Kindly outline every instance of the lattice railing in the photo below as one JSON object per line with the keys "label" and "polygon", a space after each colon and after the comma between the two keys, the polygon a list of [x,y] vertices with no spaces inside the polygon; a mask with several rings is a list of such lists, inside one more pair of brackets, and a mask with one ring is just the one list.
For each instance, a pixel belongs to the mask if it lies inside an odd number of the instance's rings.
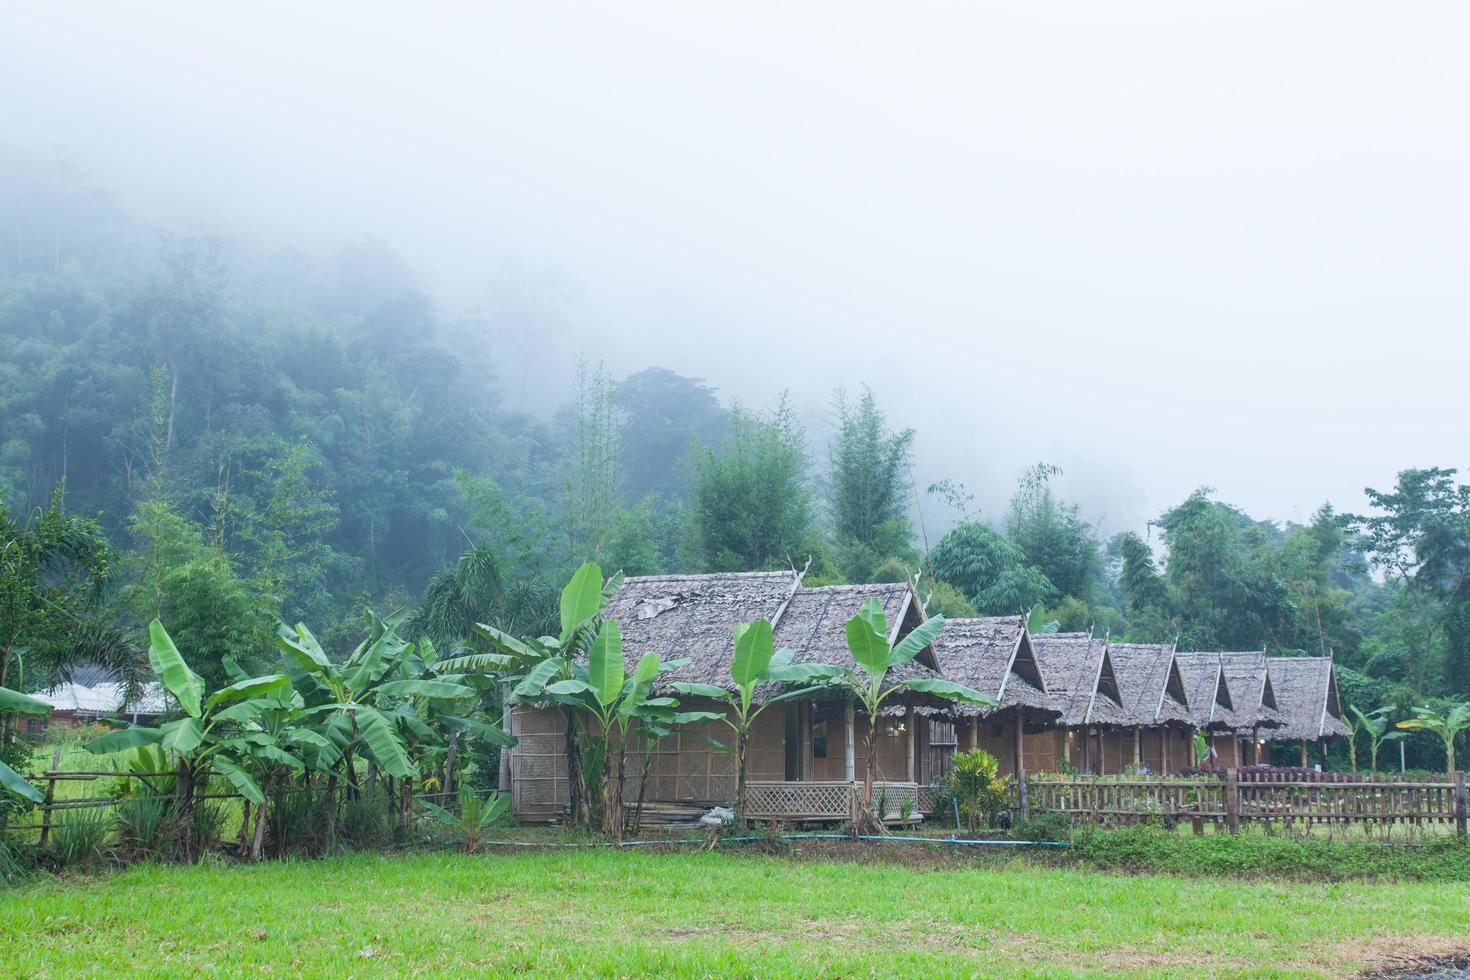
{"label": "lattice railing", "polygon": [[747,815],[757,819],[807,819],[846,820],[851,816],[853,803],[852,784],[845,782],[820,782],[752,781],[747,783]]}

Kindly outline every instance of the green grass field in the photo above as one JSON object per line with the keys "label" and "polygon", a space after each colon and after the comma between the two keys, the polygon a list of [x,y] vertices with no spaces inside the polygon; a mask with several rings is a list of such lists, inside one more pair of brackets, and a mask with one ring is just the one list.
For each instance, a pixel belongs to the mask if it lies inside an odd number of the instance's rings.
{"label": "green grass field", "polygon": [[101,878],[50,879],[0,895],[0,974],[39,977],[80,973],[370,975],[528,972],[543,975],[945,976],[987,974],[1341,975],[1413,956],[1470,948],[1470,885],[1252,881],[1097,873],[1018,860],[1002,863],[815,860],[750,853],[660,853],[598,851],[372,855],[244,867],[137,867]]}

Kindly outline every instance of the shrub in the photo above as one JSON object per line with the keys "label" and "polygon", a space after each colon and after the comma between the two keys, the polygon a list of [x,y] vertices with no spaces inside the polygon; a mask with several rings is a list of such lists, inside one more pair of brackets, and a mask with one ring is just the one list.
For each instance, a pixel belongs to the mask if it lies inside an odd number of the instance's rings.
{"label": "shrub", "polygon": [[8,843],[0,837],[0,887],[8,887],[20,884],[28,879],[36,863],[36,856],[33,849],[25,845]]}
{"label": "shrub", "polygon": [[1037,813],[1028,819],[1017,820],[1011,830],[1012,836],[1018,839],[1038,841],[1070,841],[1072,834],[1071,820],[1066,813],[1054,812]]}
{"label": "shrub", "polygon": [[177,831],[171,800],[156,796],[137,796],[123,799],[118,803],[114,815],[118,846],[124,858],[129,859],[165,857],[171,850]]}
{"label": "shrub", "polygon": [[59,867],[79,867],[88,869],[109,863],[116,858],[117,852],[111,841],[113,825],[109,814],[102,809],[91,807],[62,810],[52,827],[50,849],[53,860]]}
{"label": "shrub", "polygon": [[970,833],[974,833],[980,829],[982,817],[986,826],[994,826],[997,814],[1008,802],[1012,778],[999,774],[999,762],[993,755],[982,749],[974,749],[955,754],[950,771],[938,782],[935,802],[937,812],[944,812],[951,807],[957,807]]}
{"label": "shrub", "polygon": [[1071,856],[1102,868],[1201,875],[1277,875],[1328,879],[1381,878],[1438,881],[1470,881],[1470,844],[1452,837],[1420,845],[1401,846],[1339,841],[1301,841],[1255,833],[1202,835],[1181,835],[1154,827],[1137,826],[1117,829],[1083,828],[1076,835]]}

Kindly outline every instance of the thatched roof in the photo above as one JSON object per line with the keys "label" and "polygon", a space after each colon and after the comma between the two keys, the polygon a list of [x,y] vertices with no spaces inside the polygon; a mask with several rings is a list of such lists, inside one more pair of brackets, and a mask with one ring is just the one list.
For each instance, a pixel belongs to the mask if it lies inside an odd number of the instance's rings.
{"label": "thatched roof", "polygon": [[[618,622],[622,635],[624,654],[630,671],[643,654],[652,650],[667,660],[688,658],[691,662],[662,677],[660,688],[677,681],[711,684],[732,689],[733,629],[736,624],[764,618],[772,622],[775,647],[792,649],[797,663],[822,663],[856,668],[846,644],[845,625],[867,598],[877,598],[888,620],[891,643],[922,622],[920,606],[909,583],[803,587],[796,571],[636,577],[627,578],[608,604],[606,615]],[[927,648],[913,661],[889,673],[891,680],[941,677],[933,650]],[[932,707],[948,703],[931,695],[895,697],[895,705],[908,703]]]}
{"label": "thatched roof", "polygon": [[[845,627],[866,599],[875,598],[881,603],[889,628],[889,643],[895,642],[923,621],[920,605],[909,583],[881,583],[864,585],[837,585],[797,589],[774,623],[774,643],[777,648],[790,648],[795,652],[794,662],[827,664],[857,669],[847,645]],[[916,659],[887,673],[889,681],[942,677],[934,651],[927,647]],[[914,704],[936,708],[948,705],[945,699],[915,693],[894,695],[894,704]],[[709,683],[728,683],[728,672],[724,680]]]}
{"label": "thatched roof", "polygon": [[1086,633],[1051,633],[1032,636],[1036,658],[1045,681],[1049,704],[1060,716],[1059,724],[1065,727],[1076,727],[1091,723],[1114,724],[1121,715],[1118,686],[1108,653],[1106,639]]}
{"label": "thatched roof", "polygon": [[1351,733],[1343,721],[1332,656],[1322,657],[1267,657],[1267,670],[1283,723],[1280,727],[1261,731],[1260,738],[1273,741],[1316,741],[1321,739],[1346,737]]}
{"label": "thatched roof", "polygon": [[[1053,714],[1060,713],[1048,701],[1045,683],[1036,660],[1032,641],[1023,616],[949,619],[935,644],[940,668],[947,679],[995,697],[1001,702],[1000,708],[1023,707]],[[998,711],[968,704],[957,704],[953,712],[960,716],[986,715]]]}
{"label": "thatched roof", "polygon": [[1175,660],[1183,680],[1192,724],[1198,729],[1207,730],[1228,727],[1232,717],[1233,701],[1228,683],[1222,671],[1220,653],[1202,652],[1175,653]]}
{"label": "thatched roof", "polygon": [[1221,668],[1231,693],[1233,707],[1224,718],[1232,729],[1242,734],[1250,734],[1261,728],[1280,727],[1284,722],[1276,702],[1267,667],[1267,654],[1262,651],[1220,652]]}
{"label": "thatched roof", "polygon": [[729,685],[735,624],[760,619],[775,619],[798,587],[799,575],[793,571],[764,573],[723,573],[700,575],[628,577],[608,604],[606,615],[617,622],[622,634],[624,654],[630,670],[645,652],[657,652],[666,660],[690,658],[691,662],[664,678],[668,680]]}
{"label": "thatched roof", "polygon": [[1174,644],[1108,643],[1108,651],[1117,679],[1122,700],[1121,725],[1145,727],[1166,724],[1191,724],[1187,693],[1175,659]]}

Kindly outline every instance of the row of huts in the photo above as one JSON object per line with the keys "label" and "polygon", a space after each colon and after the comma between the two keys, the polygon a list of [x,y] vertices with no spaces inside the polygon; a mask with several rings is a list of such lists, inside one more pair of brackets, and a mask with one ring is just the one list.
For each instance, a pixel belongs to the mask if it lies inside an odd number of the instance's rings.
{"label": "row of huts", "polygon": [[[1119,643],[1091,633],[1030,633],[1022,615],[950,620],[934,643],[901,671],[907,676],[946,678],[992,695],[1000,705],[987,709],[912,693],[876,719],[878,770],[886,788],[911,794],[941,774],[955,751],[981,747],[995,755],[1008,774],[1074,768],[1080,773],[1115,774],[1130,768],[1171,775],[1195,764],[1195,733],[1207,736],[1212,766],[1231,767],[1267,762],[1270,742],[1298,742],[1304,766],[1311,745],[1347,736],[1331,657],[1269,657],[1264,651],[1179,653],[1173,643]],[[854,666],[845,642],[845,623],[866,599],[876,598],[885,609],[894,642],[925,619],[923,606],[911,583],[808,587],[796,571],[627,578],[611,600],[606,614],[618,622],[629,663],[648,651],[689,662],[661,679],[730,686],[733,626],[760,618],[772,621],[776,647],[794,650],[796,661]],[[788,802],[833,799],[864,776],[867,718],[841,693],[825,689],[777,704],[762,714],[749,742],[748,778],[757,797]],[[649,774],[641,788],[650,804],[694,808],[730,803],[735,793],[735,761],[719,745],[729,733],[720,722],[681,728],[653,746],[646,761],[637,746],[630,746],[629,771]],[[568,804],[563,717],[555,709],[520,704],[510,714],[517,745],[504,751],[502,779],[509,780],[517,815],[523,820],[556,819]],[[686,697],[681,704],[692,711],[706,706]]]}

